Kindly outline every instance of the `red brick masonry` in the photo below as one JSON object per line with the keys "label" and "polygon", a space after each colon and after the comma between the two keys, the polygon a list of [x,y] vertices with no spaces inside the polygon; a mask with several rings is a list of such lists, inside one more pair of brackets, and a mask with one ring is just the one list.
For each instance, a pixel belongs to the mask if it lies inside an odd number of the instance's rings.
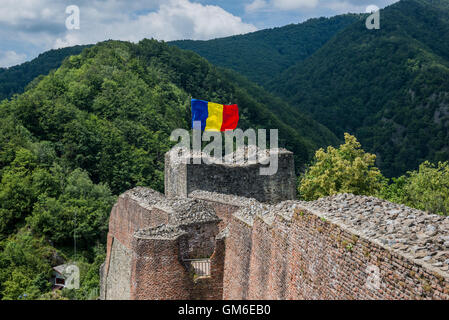
{"label": "red brick masonry", "polygon": [[[217,237],[212,257],[212,277],[194,281],[181,262],[184,233],[170,239],[141,239],[135,236],[133,230],[149,226],[145,222],[157,220],[155,216],[164,216],[163,211],[139,207],[136,200],[131,200],[127,194],[121,196],[111,218],[110,235],[127,246],[133,237],[131,271],[130,299],[370,299],[449,299],[448,274],[419,260],[369,239],[349,227],[327,219],[322,214],[304,206],[301,202],[289,201],[273,206],[262,204],[254,200],[226,195],[220,195],[200,191],[189,195],[194,199],[205,203],[213,209],[219,218],[221,237]],[[108,258],[112,247],[108,241]],[[117,208],[124,210],[122,216]]]}
{"label": "red brick masonry", "polygon": [[[449,299],[449,217],[441,217],[371,197],[364,197],[344,194],[309,202],[294,201],[294,184],[290,181],[294,174],[293,155],[286,150],[277,151],[282,161],[277,174],[273,177],[259,176],[257,164],[232,166],[205,165],[204,169],[179,162],[166,155],[166,196],[150,189],[141,187],[130,190],[120,196],[110,215],[106,260],[101,269],[101,299]],[[189,264],[190,259],[211,259],[210,277],[198,277]],[[212,175],[216,181],[229,182],[203,186],[202,181]],[[268,203],[259,202],[247,196],[255,194]]]}

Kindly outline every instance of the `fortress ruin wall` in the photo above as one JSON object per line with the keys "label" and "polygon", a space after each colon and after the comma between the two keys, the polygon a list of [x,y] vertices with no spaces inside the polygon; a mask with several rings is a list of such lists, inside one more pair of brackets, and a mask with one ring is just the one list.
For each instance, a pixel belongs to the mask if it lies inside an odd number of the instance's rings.
{"label": "fortress ruin wall", "polygon": [[[259,201],[248,196],[253,192],[239,188],[238,175],[230,174],[233,178],[230,183],[238,187],[211,190],[211,185],[206,184],[203,191],[199,181],[192,181],[184,177],[180,181],[168,162],[172,177],[166,180],[169,197],[146,188],[133,189],[120,196],[111,213],[107,257],[101,271],[102,299],[449,299],[449,218],[431,214],[371,197],[342,194],[311,202],[295,201],[290,187],[260,189]],[[210,256],[211,264],[211,276],[195,279],[184,263],[185,259]],[[207,165],[207,177],[223,174],[222,170],[214,171],[214,166]],[[279,177],[269,180],[281,184],[284,173],[280,172]],[[185,190],[181,194],[172,190]],[[254,187],[250,183],[246,189]]]}

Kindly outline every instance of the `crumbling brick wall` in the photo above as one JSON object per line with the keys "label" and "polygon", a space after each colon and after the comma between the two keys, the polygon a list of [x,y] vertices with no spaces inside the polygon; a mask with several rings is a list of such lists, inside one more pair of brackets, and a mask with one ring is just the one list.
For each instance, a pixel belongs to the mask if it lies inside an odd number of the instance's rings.
{"label": "crumbling brick wall", "polygon": [[[163,195],[150,189],[138,188],[126,192],[119,197],[117,202],[112,209],[109,221],[109,234],[129,249],[131,249],[131,245],[133,238],[133,233],[141,229],[152,227],[162,224],[166,224],[168,221],[168,213],[153,206],[152,205],[157,203],[163,199]],[[137,192],[145,190],[146,196],[152,201],[147,204],[143,203],[141,199],[135,195]]]}
{"label": "crumbling brick wall", "polygon": [[[101,299],[222,299],[225,237],[218,237],[220,220],[215,214],[214,210],[204,202],[192,199],[175,198],[167,199],[162,195],[152,190],[144,188],[136,188],[121,195],[111,212],[106,261],[101,268]],[[211,262],[211,273],[209,277],[195,278],[187,259],[210,258]]]}
{"label": "crumbling brick wall", "polygon": [[[449,299],[449,277],[445,267],[435,267],[419,259],[414,254],[405,254],[401,251],[383,244],[354,229],[352,225],[343,224],[333,218],[329,218],[299,202],[285,202],[269,211],[244,209],[233,216],[229,225],[229,236],[226,243],[226,254],[223,295],[225,299]],[[445,255],[448,251],[428,252],[428,257]],[[440,217],[436,216],[432,220],[446,224],[449,218],[439,221]],[[406,214],[416,211],[409,208],[402,208]],[[367,200],[363,197],[355,197],[358,201]],[[394,209],[398,205],[391,204]],[[433,265],[441,266],[438,262]]]}
{"label": "crumbling brick wall", "polygon": [[[133,233],[141,229],[157,225],[168,222],[168,214],[149,205],[142,205],[141,200],[135,196],[136,191],[130,190],[119,197],[117,202],[112,208],[109,221],[109,230],[107,238],[107,253],[105,262],[102,266],[100,271],[101,275],[100,280],[100,298],[118,300],[125,299],[130,299],[130,292],[131,288],[130,284],[131,264]],[[163,195],[150,189],[137,188],[136,190],[144,191],[146,197],[152,199],[153,204],[163,198]]]}
{"label": "crumbling brick wall", "polygon": [[270,275],[270,266],[273,261],[271,258],[273,253],[272,250],[272,233],[269,226],[261,220],[258,219],[254,221],[253,227],[257,232],[251,232],[251,250],[249,266],[254,266],[249,268],[249,272],[248,299],[262,299],[270,295],[267,295]]}
{"label": "crumbling brick wall", "polygon": [[[115,238],[108,242],[109,272],[106,283],[107,298],[128,298],[124,285],[131,274],[129,298],[136,299],[380,299],[449,299],[449,287],[447,267],[448,252],[444,248],[449,235],[449,218],[440,217],[373,198],[344,195],[309,203],[289,200],[276,205],[269,205],[245,198],[206,192],[196,192],[191,195],[198,203],[215,210],[228,222],[225,228],[218,228],[222,221],[196,234],[205,236],[194,240],[210,242],[211,235],[220,230],[225,236],[215,239],[212,261],[212,277],[194,280],[183,263],[182,256],[188,257],[189,247],[187,234],[201,227],[201,223],[179,229],[180,235],[175,239],[144,238],[133,235],[131,273],[126,271],[127,259],[123,259],[126,247]],[[148,209],[147,214],[161,211]],[[114,226],[111,230],[121,230]]]}
{"label": "crumbling brick wall", "polygon": [[180,242],[185,241],[184,233],[179,232],[178,234],[169,234],[164,238],[154,238],[142,236],[135,237],[133,244],[132,270],[131,287],[131,299],[136,300],[144,299],[155,300],[190,299],[190,293],[189,289],[190,283],[190,277],[187,269],[182,264],[180,249]]}
{"label": "crumbling brick wall", "polygon": [[226,245],[226,254],[223,285],[223,295],[224,299],[245,299],[248,297],[250,265],[251,245],[251,227],[243,221],[236,221],[229,226],[229,232],[230,236],[227,240]]}
{"label": "crumbling brick wall", "polygon": [[[371,197],[364,197],[345,194],[330,197],[311,202],[291,201],[279,201],[291,191],[289,182],[281,193],[272,192],[278,187],[282,190],[282,181],[266,179],[259,185],[256,180],[247,180],[245,188],[236,183],[242,170],[250,169],[240,167],[235,171],[208,165],[201,175],[200,168],[185,166],[179,169],[170,162],[166,170],[166,190],[170,197],[145,188],[137,188],[122,194],[111,212],[106,261],[101,269],[101,299],[353,299],[449,299],[449,217],[438,216]],[[185,262],[189,258],[202,258],[211,255],[211,278],[194,278]],[[210,177],[223,184],[230,178],[230,184],[217,190],[203,180]],[[280,177],[284,177],[283,171],[290,171],[293,167],[289,161],[282,162]],[[259,192],[262,202],[248,197]],[[197,181],[188,175],[189,170],[200,176]]]}

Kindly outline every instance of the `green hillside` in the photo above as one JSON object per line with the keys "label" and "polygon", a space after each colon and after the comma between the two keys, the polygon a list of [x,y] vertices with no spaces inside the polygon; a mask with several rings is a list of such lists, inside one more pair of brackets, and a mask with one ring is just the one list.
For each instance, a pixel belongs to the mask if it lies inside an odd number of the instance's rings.
{"label": "green hillside", "polygon": [[[104,247],[109,212],[117,195],[137,185],[145,185],[163,192],[164,153],[174,144],[168,138],[174,128],[190,128],[190,96],[223,103],[238,103],[240,107],[240,128],[279,128],[280,144],[295,151],[298,168],[304,166],[318,146],[336,142],[335,136],[326,129],[234,72],[218,69],[196,54],[152,40],[144,40],[137,44],[115,41],[108,41],[86,49],[79,55],[65,59],[60,68],[34,80],[24,93],[0,103],[0,299],[35,299],[50,296],[49,279],[53,265],[74,259],[84,268],[81,290],[77,290],[71,298],[85,299],[94,296],[98,283],[98,268],[104,257]],[[76,234],[78,255],[74,257],[73,240]]]}
{"label": "green hillside", "polygon": [[[174,128],[190,128],[190,97],[222,103],[238,103],[240,108],[239,128],[279,128],[280,144],[294,152],[298,172],[310,163],[309,170],[301,178],[300,195],[311,199],[340,191],[378,196],[434,213],[447,214],[449,206],[447,191],[449,163],[431,164],[423,161],[449,161],[449,0],[404,0],[381,11],[381,30],[366,30],[364,15],[349,15],[311,20],[302,24],[210,41],[182,41],[169,44],[146,39],[136,44],[118,41],[107,41],[94,46],[69,48],[47,52],[31,62],[7,69],[0,69],[0,98],[7,98],[0,103],[0,299],[90,299],[98,297],[99,267],[104,260],[108,216],[118,194],[135,186],[142,185],[163,191],[164,153],[174,144],[168,140]],[[53,266],[74,260],[81,269],[81,289],[52,292],[49,280]],[[355,137],[346,135],[346,144],[337,149],[329,148],[312,157],[316,148],[337,144],[344,132],[355,134],[365,150],[377,154],[377,164],[385,175],[397,177],[421,164],[418,170],[388,182],[374,166],[374,156],[364,153]],[[76,254],[73,247],[74,238],[77,244]],[[181,50],[178,46],[194,50]]]}
{"label": "green hillside", "polygon": [[314,118],[328,127],[340,138],[344,132],[353,133],[358,137],[365,149],[378,155],[377,163],[387,176],[396,176],[408,170],[416,169],[423,160],[438,161],[449,160],[449,0],[430,1],[426,0],[404,0],[381,11],[381,30],[366,30],[364,21],[357,22],[344,30],[306,60],[295,65],[271,82],[269,89],[276,94],[282,96],[299,109],[312,114]]}
{"label": "green hillside", "polygon": [[175,45],[183,49],[191,50],[199,54],[215,65],[232,69],[247,77],[260,85],[264,85],[270,81],[277,75],[296,63],[305,59],[321,47],[338,32],[356,21],[360,20],[360,15],[348,14],[329,18],[315,18],[299,24],[293,24],[277,28],[263,30],[247,34],[205,41],[197,41],[187,40],[170,42],[170,44]]}
{"label": "green hillside", "polygon": [[32,80],[41,75],[47,75],[51,70],[59,68],[62,62],[67,56],[80,54],[82,50],[89,46],[72,46],[74,47],[62,48],[64,49],[51,50],[41,54],[36,58],[31,61],[9,68],[0,68],[0,101],[4,99],[9,98],[14,94],[23,92],[25,88]]}

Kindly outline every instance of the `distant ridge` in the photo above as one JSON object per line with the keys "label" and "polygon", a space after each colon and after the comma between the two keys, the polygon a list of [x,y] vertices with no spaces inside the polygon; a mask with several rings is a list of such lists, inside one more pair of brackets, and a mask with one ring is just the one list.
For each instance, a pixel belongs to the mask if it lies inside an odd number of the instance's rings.
{"label": "distant ridge", "polygon": [[353,23],[360,20],[362,16],[357,14],[346,14],[328,18],[314,18],[302,23],[289,25],[271,29],[267,29],[247,34],[205,41],[186,40],[169,42],[169,44],[185,49],[194,51],[207,59],[215,65],[232,69],[244,75],[253,81],[261,85],[268,83],[272,78],[296,63],[305,59],[321,47],[337,33]]}

